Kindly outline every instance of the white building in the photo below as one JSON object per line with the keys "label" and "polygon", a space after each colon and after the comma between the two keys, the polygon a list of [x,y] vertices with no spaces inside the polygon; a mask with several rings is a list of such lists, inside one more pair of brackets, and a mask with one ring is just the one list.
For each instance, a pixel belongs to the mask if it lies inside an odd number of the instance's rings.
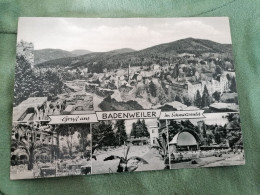
{"label": "white building", "polygon": [[159,138],[158,126],[151,126],[149,127],[150,139],[150,144],[151,146],[155,146],[158,145],[157,139]]}

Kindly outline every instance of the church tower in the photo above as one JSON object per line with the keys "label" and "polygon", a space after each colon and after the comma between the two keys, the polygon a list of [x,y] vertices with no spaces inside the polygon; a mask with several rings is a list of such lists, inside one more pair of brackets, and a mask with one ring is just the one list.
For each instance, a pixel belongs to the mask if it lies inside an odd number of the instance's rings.
{"label": "church tower", "polygon": [[128,84],[130,81],[130,64],[129,62],[128,71]]}

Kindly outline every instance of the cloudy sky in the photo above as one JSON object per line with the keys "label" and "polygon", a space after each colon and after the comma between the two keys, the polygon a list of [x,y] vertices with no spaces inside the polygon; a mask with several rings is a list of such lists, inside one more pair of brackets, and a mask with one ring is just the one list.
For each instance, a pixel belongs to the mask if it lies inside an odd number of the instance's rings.
{"label": "cloudy sky", "polygon": [[228,18],[224,17],[198,18],[145,18],[111,19],[107,18],[101,19],[94,18],[90,19],[76,18],[35,18],[23,17],[19,19],[17,41],[24,40],[24,41],[33,42],[35,49],[39,49],[50,48],[67,50],[84,49],[97,52],[102,51],[108,51],[123,48],[130,48],[138,50],[163,43],[171,42],[180,39],[190,37],[203,39],[207,39],[221,43],[231,43],[230,31]]}

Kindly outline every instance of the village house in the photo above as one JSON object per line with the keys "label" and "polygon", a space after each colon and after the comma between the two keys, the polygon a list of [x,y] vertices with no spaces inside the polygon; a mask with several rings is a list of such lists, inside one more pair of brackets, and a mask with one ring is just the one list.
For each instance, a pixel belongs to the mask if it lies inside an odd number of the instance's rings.
{"label": "village house", "polygon": [[159,137],[159,125],[157,121],[155,125],[152,125],[148,127],[150,136],[150,146],[156,146],[158,145],[158,141],[157,140]]}
{"label": "village house", "polygon": [[231,91],[230,90],[229,88],[230,86],[228,78],[227,80],[227,75],[228,73],[231,77],[236,75],[233,73],[235,72],[224,72],[221,76],[219,81],[212,78],[212,79],[208,81],[196,82],[192,82],[188,81],[186,82],[188,93],[188,95],[192,98],[193,98],[197,95],[196,94],[198,90],[202,96],[205,86],[206,86],[208,90],[208,92],[211,96],[215,91],[222,93]]}

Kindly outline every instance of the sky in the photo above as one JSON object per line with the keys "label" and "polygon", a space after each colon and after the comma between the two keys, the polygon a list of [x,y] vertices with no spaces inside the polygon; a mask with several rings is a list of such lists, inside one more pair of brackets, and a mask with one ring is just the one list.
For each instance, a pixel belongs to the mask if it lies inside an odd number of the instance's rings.
{"label": "sky", "polygon": [[21,40],[34,43],[34,49],[47,49],[45,48],[60,49],[71,51],[77,49],[83,49],[95,52],[103,52],[123,48],[131,48],[137,50],[144,49],[156,45],[175,41],[181,39],[190,37],[210,40],[221,43],[230,44],[231,40],[229,24],[229,21],[227,17],[172,18],[61,18],[21,17],[19,19],[17,41]]}

